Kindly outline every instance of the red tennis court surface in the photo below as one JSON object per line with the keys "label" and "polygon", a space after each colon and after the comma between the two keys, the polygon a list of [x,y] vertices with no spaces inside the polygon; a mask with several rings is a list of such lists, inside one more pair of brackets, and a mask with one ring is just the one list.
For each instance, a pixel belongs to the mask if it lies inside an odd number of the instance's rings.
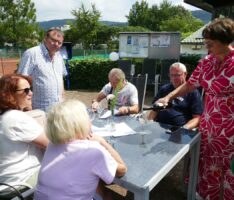
{"label": "red tennis court surface", "polygon": [[17,58],[0,58],[0,76],[5,75],[3,74],[7,74],[14,73],[17,68],[17,67],[19,63],[19,59]]}

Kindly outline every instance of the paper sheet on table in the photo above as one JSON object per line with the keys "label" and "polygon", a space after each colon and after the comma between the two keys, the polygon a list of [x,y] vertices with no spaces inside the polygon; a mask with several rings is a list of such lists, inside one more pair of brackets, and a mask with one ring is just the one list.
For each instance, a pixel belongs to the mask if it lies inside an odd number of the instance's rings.
{"label": "paper sheet on table", "polygon": [[122,122],[120,123],[115,123],[115,129],[117,130],[113,131],[110,131],[110,127],[109,126],[111,125],[107,125],[103,127],[97,127],[93,125],[92,126],[92,132],[95,134],[99,135],[103,137],[108,136],[112,136],[116,137],[128,135],[137,133],[126,124],[127,123]]}
{"label": "paper sheet on table", "polygon": [[[111,116],[111,111],[109,110],[107,110],[103,115],[98,118],[104,119],[107,118]],[[114,109],[114,115],[118,114],[118,110]]]}
{"label": "paper sheet on table", "polygon": [[112,136],[112,134],[109,130],[107,126],[101,127],[99,127],[92,125],[92,133],[103,137],[110,136]]}

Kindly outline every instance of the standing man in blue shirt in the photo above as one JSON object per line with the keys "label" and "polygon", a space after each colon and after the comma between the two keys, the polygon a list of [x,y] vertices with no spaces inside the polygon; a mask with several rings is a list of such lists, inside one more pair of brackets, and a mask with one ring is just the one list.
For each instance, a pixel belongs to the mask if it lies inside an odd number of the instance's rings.
{"label": "standing man in blue shirt", "polygon": [[[172,103],[173,107],[157,111],[151,111],[148,117],[150,120],[154,120],[158,122],[169,124],[176,126],[182,126],[187,129],[191,129],[196,128],[199,124],[201,115],[203,110],[202,107],[202,103],[200,94],[198,90],[194,90],[194,91],[183,96],[176,98]],[[154,103],[160,98],[165,96],[176,88],[183,84],[186,80],[187,70],[184,64],[177,62],[170,66],[169,73],[170,81],[171,83],[162,86],[159,91],[157,95],[154,97],[153,102]]]}
{"label": "standing man in blue shirt", "polygon": [[24,75],[28,75],[32,77],[33,81],[33,96],[32,103],[33,109],[39,109],[47,111],[49,107],[55,103],[63,101],[64,86],[63,81],[63,77],[67,74],[64,62],[62,57],[59,51],[63,43],[64,38],[63,33],[58,29],[54,28],[47,31],[43,42],[38,46],[27,49],[22,58],[17,72]]}

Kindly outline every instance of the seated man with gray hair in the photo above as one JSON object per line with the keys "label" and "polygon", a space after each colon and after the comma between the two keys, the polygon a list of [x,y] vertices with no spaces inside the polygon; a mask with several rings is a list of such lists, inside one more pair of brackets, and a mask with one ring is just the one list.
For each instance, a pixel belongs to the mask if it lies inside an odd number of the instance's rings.
{"label": "seated man with gray hair", "polygon": [[123,71],[121,69],[117,68],[113,68],[109,73],[108,75],[109,83],[105,85],[102,89],[98,94],[96,98],[92,100],[92,106],[93,110],[97,110],[99,106],[99,102],[106,98],[111,94],[115,94],[116,89],[118,90],[117,93],[117,99],[115,107],[115,109],[118,109],[118,114],[122,115],[138,113],[139,112],[138,93],[136,87],[125,79],[125,75]]}
{"label": "seated man with gray hair", "polygon": [[[163,109],[159,111],[151,111],[148,116],[148,119],[163,123],[170,124],[174,126],[178,126],[178,127],[182,126],[187,129],[191,129],[196,128],[199,124],[201,115],[203,110],[201,98],[200,94],[198,90],[195,90],[183,96],[178,97],[171,102],[172,106],[169,108]],[[154,98],[152,103],[154,104],[158,99],[165,96],[176,88],[183,84],[186,80],[187,72],[186,66],[178,61],[170,66],[169,73],[170,81],[171,83],[162,86],[157,94]]]}

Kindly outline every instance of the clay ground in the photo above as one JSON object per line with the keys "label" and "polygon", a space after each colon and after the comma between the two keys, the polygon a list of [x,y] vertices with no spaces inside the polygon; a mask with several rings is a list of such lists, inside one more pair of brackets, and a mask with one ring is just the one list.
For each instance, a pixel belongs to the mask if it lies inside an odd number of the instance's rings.
{"label": "clay ground", "polygon": [[7,74],[12,73],[17,69],[18,62],[19,64],[19,59],[15,58],[0,58],[0,78],[3,74]]}

